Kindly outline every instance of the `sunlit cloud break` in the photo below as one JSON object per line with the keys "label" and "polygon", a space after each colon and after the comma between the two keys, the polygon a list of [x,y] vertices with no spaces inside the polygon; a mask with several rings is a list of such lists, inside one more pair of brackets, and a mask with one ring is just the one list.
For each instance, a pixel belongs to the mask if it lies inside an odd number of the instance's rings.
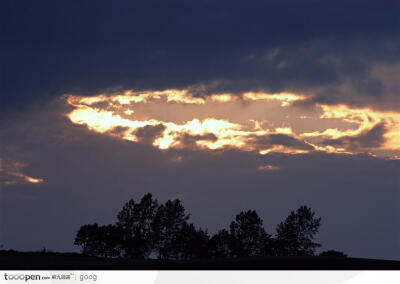
{"label": "sunlit cloud break", "polygon": [[[369,149],[378,148],[381,150],[387,150],[400,151],[400,113],[394,112],[387,112],[377,111],[370,108],[364,108],[358,109],[350,108],[345,105],[334,105],[336,106],[323,105],[317,104],[323,110],[323,114],[320,117],[320,119],[339,119],[358,126],[355,128],[341,130],[337,128],[328,128],[323,131],[310,132],[301,134],[304,137],[321,137],[327,139],[333,143],[331,144],[344,144],[340,142],[344,140],[357,142],[354,138],[364,138],[365,140],[361,148]],[[383,133],[372,132],[379,126],[385,129]],[[376,143],[372,143],[377,139],[380,139],[379,147],[376,147]],[[379,138],[378,134],[382,134]]]}
{"label": "sunlit cloud break", "polygon": [[31,183],[35,184],[42,183],[45,179],[32,177],[27,175],[22,172],[22,169],[26,167],[27,165],[26,163],[22,163],[17,161],[7,161],[7,162],[2,158],[0,158],[0,184],[5,185],[12,185],[24,183]]}
{"label": "sunlit cloud break", "polygon": [[[270,94],[261,92],[247,92],[240,94],[225,93],[196,97],[187,90],[170,89],[161,91],[145,91],[141,92],[130,90],[112,93],[105,93],[92,96],[81,96],[70,94],[63,96],[74,109],[67,114],[72,123],[84,125],[91,131],[113,136],[127,141],[149,143],[162,150],[187,148],[213,150],[236,149],[243,151],[256,151],[261,154],[268,154],[272,152],[279,152],[289,154],[304,154],[313,151],[323,151],[333,153],[345,153],[350,154],[362,152],[387,156],[394,156],[399,149],[400,112],[382,112],[371,109],[357,109],[342,105],[315,105],[319,113],[305,110],[292,106],[293,102],[305,100],[307,96],[301,94],[285,93]],[[304,117],[308,117],[306,125]]]}

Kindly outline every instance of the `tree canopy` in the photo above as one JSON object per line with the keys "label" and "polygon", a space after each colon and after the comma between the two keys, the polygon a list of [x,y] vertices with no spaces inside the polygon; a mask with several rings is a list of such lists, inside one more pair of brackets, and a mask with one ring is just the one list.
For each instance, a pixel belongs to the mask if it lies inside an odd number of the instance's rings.
{"label": "tree canopy", "polygon": [[158,200],[152,198],[154,197],[149,193],[142,197],[139,203],[137,203],[132,199],[127,202],[117,216],[117,226],[122,230],[122,236],[121,245],[124,256],[131,258],[147,258],[151,253],[153,249],[155,240],[152,228],[155,217],[159,208]]}
{"label": "tree canopy", "polygon": [[276,232],[276,250],[278,255],[289,255],[293,256],[304,255],[314,255],[315,249],[321,246],[319,243],[314,242],[315,236],[319,229],[321,221],[321,218],[316,218],[314,212],[308,206],[301,206],[296,212],[292,211],[285,221],[281,222],[277,227]]}
{"label": "tree canopy", "polygon": [[[317,218],[311,208],[303,206],[291,212],[285,220],[277,225],[275,235],[267,233],[263,226],[263,221],[255,210],[241,211],[230,224],[229,229],[223,229],[210,236],[207,230],[197,228],[189,222],[190,216],[179,199],[169,200],[161,204],[148,192],[137,203],[132,199],[125,203],[121,210],[117,215],[117,221],[115,225],[100,226],[96,223],[81,226],[76,235],[75,244],[82,248],[82,253],[89,255],[107,257],[122,257],[136,259],[151,258],[180,260],[181,259],[233,258],[257,256],[313,256],[320,244],[314,241],[321,223],[321,218]],[[332,251],[322,255],[333,255]]]}

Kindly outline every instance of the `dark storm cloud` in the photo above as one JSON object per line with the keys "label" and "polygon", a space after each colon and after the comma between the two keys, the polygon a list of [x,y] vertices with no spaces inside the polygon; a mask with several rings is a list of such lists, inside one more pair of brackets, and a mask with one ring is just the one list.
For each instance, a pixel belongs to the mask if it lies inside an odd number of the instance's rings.
{"label": "dark storm cloud", "polygon": [[[370,80],[369,70],[377,63],[399,63],[399,41],[397,35],[399,27],[399,1],[393,1],[258,1],[243,2],[229,1],[173,1],[122,2],[97,1],[93,3],[78,1],[2,1],[0,10],[1,38],[0,90],[2,107],[9,110],[67,92],[94,93],[105,89],[117,87],[144,89],[180,88],[198,84],[211,85],[210,90],[235,91],[265,89],[269,91],[291,90],[296,91],[317,92],[317,101],[363,103],[366,96],[368,104],[375,101],[387,108],[394,107],[385,102],[387,94],[378,79]],[[355,90],[362,90],[362,94],[344,93],[332,85],[348,81],[355,82]]]}
{"label": "dark storm cloud", "polygon": [[384,134],[386,133],[385,124],[383,123],[379,123],[372,128],[363,132],[356,136],[344,136],[340,138],[334,139],[325,139],[322,144],[338,147],[342,147],[349,150],[356,151],[360,151],[368,149],[378,148],[385,143],[385,139]]}

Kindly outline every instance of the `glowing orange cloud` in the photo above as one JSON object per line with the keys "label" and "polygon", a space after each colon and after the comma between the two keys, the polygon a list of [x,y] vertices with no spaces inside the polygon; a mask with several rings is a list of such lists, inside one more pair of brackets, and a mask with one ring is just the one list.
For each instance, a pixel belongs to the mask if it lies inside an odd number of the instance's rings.
{"label": "glowing orange cloud", "polygon": [[10,161],[6,163],[5,164],[4,159],[0,158],[0,184],[9,185],[10,185],[27,182],[30,183],[42,183],[44,180],[41,178],[35,178],[22,173],[22,169],[27,165],[24,163],[14,161]]}
{"label": "glowing orange cloud", "polygon": [[223,102],[221,103],[236,101],[239,99],[238,96],[237,96],[227,93],[223,94],[216,94],[209,96],[209,98],[211,101],[218,102]]}
{"label": "glowing orange cloud", "polygon": [[19,172],[8,172],[8,175],[10,175],[22,178],[25,181],[31,183],[38,183],[43,182],[43,179],[39,178],[35,178],[31,177]]}
{"label": "glowing orange cloud", "polygon": [[[174,148],[181,149],[187,147],[212,150],[219,150],[232,148],[244,151],[256,151],[262,155],[276,152],[290,154],[305,154],[311,151],[319,151],[334,153],[355,154],[356,150],[347,148],[346,145],[324,145],[324,139],[335,139],[345,137],[356,137],[381,123],[385,123],[384,144],[377,149],[368,149],[371,155],[381,154],[384,150],[384,156],[393,156],[398,154],[393,152],[400,150],[400,113],[378,111],[368,108],[351,108],[345,105],[316,105],[321,113],[311,113],[290,107],[293,102],[309,98],[303,94],[285,93],[270,94],[261,92],[247,92],[240,94],[223,93],[219,94],[212,94],[202,97],[195,96],[187,90],[168,89],[161,91],[137,91],[129,90],[120,92],[99,94],[95,96],[85,97],[74,95],[65,95],[66,102],[74,108],[67,115],[72,123],[86,126],[89,130],[135,142],[142,142],[139,134],[141,129],[161,127],[158,134],[150,137],[151,145],[163,150]],[[290,137],[297,143],[288,144],[261,139],[273,135]],[[272,117],[278,117],[277,121],[271,121]],[[254,141],[268,141],[263,144]],[[271,114],[268,119],[262,116]],[[251,115],[257,115],[257,120]],[[329,125],[339,125],[334,128]],[[324,122],[324,126],[319,122]]]}
{"label": "glowing orange cloud", "polygon": [[336,139],[347,136],[351,136],[355,137],[365,131],[370,130],[379,123],[384,123],[387,128],[387,131],[384,135],[385,143],[379,148],[385,150],[400,150],[400,113],[392,112],[377,111],[370,108],[351,108],[345,105],[334,105],[334,106],[318,104],[317,106],[321,108],[323,112],[320,118],[323,119],[342,119],[342,120],[356,125],[355,129],[340,130],[336,128],[329,128],[321,132],[321,131],[310,132],[301,134],[304,137],[324,137]]}
{"label": "glowing orange cloud", "polygon": [[[286,153],[304,153],[288,147],[284,149],[279,147],[263,149],[259,146],[249,143],[250,136],[264,136],[269,134],[278,133],[292,134],[290,127],[281,127],[274,130],[264,129],[255,120],[255,127],[249,127],[223,119],[208,118],[201,120],[196,118],[182,123],[177,123],[155,119],[139,120],[122,117],[122,113],[130,116],[136,112],[131,109],[135,104],[146,103],[152,101],[163,100],[167,103],[202,104],[209,102],[225,103],[239,100],[240,98],[231,94],[217,94],[204,98],[195,98],[185,90],[167,90],[165,91],[143,92],[126,91],[121,94],[115,94],[108,96],[103,94],[93,97],[82,97],[70,95],[66,96],[67,102],[76,108],[67,115],[73,123],[86,125],[90,130],[101,133],[107,133],[131,141],[139,141],[134,131],[147,126],[163,125],[165,129],[161,135],[155,139],[152,144],[159,149],[180,148],[186,147],[180,138],[185,134],[192,136],[214,135],[215,140],[201,139],[195,142],[197,147],[214,150],[228,148],[236,148],[247,151],[257,150],[261,153],[268,151],[278,151],[282,150]],[[113,110],[105,110],[95,106],[102,102],[107,102],[118,109],[117,103],[121,105],[129,105],[129,109],[119,113]],[[275,94],[269,99],[280,101],[294,101],[295,95],[282,94],[282,96]],[[256,98],[266,100],[266,94],[255,94],[250,98],[245,93],[242,98],[249,99]],[[118,128],[123,129],[116,134],[112,134],[113,129]]]}
{"label": "glowing orange cloud", "polygon": [[291,102],[305,100],[307,97],[304,95],[295,94],[289,93],[281,93],[275,94],[259,93],[261,92],[256,93],[252,92],[247,92],[249,93],[244,93],[242,96],[244,100],[265,100],[267,101],[276,100],[281,102],[281,106],[284,107],[289,106]]}
{"label": "glowing orange cloud", "polygon": [[213,94],[204,98],[202,97],[195,97],[187,90],[167,89],[169,90],[157,91],[149,91],[137,92],[129,90],[120,93],[110,94],[102,94],[92,97],[68,96],[68,102],[71,104],[84,104],[93,105],[93,104],[107,101],[116,102],[122,105],[126,105],[134,103],[145,103],[151,100],[166,100],[166,102],[172,102],[190,104],[204,104],[208,101],[219,102],[229,102],[236,101],[239,99],[246,101],[253,100],[278,101],[282,102],[282,106],[289,106],[292,102],[306,99],[307,97],[303,95],[288,93],[277,93],[249,92],[236,95],[231,93]]}
{"label": "glowing orange cloud", "polygon": [[179,124],[157,120],[139,121],[122,118],[121,116],[110,111],[104,111],[95,109],[85,106],[81,106],[71,112],[68,116],[73,123],[86,125],[89,129],[101,133],[111,132],[115,127],[121,127],[127,129],[116,134],[123,139],[131,141],[138,141],[138,138],[133,134],[135,130],[147,126],[155,126],[160,124],[165,126],[162,136],[153,141],[153,145],[160,149],[177,148],[185,148],[179,139],[183,133],[194,136],[200,135],[213,134],[217,137],[216,141],[199,140],[196,143],[199,148],[215,149],[221,149],[226,147],[241,148],[248,150],[254,150],[255,148],[247,145],[247,137],[251,134],[263,136],[271,132],[267,130],[258,130],[244,129],[243,126],[225,120],[209,118],[202,121],[194,119],[183,124]]}

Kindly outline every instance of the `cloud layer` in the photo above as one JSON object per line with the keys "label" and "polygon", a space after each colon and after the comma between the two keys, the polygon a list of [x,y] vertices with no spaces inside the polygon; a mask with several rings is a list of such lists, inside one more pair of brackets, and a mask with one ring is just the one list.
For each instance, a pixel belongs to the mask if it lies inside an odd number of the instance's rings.
{"label": "cloud layer", "polygon": [[243,151],[256,151],[260,154],[267,154],[273,152],[300,154],[316,151],[353,154],[364,152],[396,159],[400,149],[399,137],[400,123],[400,113],[368,109],[352,108],[345,105],[327,105],[315,104],[315,109],[306,111],[292,105],[298,102],[306,100],[307,96],[301,94],[287,93],[270,94],[263,92],[247,92],[240,94],[225,93],[221,94],[208,94],[203,97],[197,97],[189,90],[171,90],[141,92],[130,90],[113,93],[82,97],[75,95],[66,95],[66,102],[74,108],[68,115],[71,122],[87,126],[92,131],[115,136],[133,142],[144,141],[160,149],[167,149],[171,148],[182,149],[186,148],[215,150],[236,149]]}

